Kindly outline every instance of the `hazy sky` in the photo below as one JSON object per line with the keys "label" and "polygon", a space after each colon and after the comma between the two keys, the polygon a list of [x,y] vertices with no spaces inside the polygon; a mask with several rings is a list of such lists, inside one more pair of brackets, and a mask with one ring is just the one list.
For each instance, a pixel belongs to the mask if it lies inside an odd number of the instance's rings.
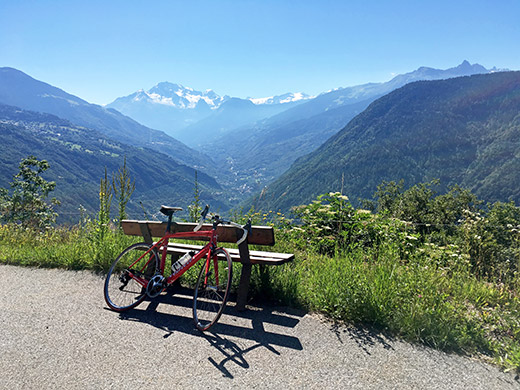
{"label": "hazy sky", "polygon": [[184,0],[150,1],[74,0],[52,1],[0,0],[0,66],[14,67],[90,102],[104,104],[140,89],[148,89],[161,81],[170,81],[199,90],[212,89],[220,95],[263,97],[291,91],[315,94],[334,88],[388,80],[395,74],[409,72],[421,66],[444,68],[456,66],[464,60],[490,67],[520,69],[520,0],[462,1],[456,0],[328,1],[324,0],[308,1],[259,0],[209,1]]}

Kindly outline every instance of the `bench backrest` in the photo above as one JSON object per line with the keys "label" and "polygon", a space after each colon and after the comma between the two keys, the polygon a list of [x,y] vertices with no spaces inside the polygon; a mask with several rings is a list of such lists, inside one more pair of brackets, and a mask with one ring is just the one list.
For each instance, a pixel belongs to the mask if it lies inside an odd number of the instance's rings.
{"label": "bench backrest", "polygon": [[[120,223],[125,234],[136,236],[144,236],[146,241],[146,235],[148,234],[152,237],[162,237],[166,231],[167,222],[151,221],[124,220]],[[253,245],[265,245],[272,246],[275,244],[274,229],[268,226],[252,226],[252,227],[247,239],[248,244]],[[236,243],[238,239],[243,235],[241,230],[231,226],[217,226],[218,242],[223,242]],[[170,233],[185,232],[193,231],[197,223],[180,222],[172,223]],[[211,230],[212,224],[204,224],[201,230]],[[194,238],[194,240],[203,240],[208,238],[201,237],[199,238]]]}

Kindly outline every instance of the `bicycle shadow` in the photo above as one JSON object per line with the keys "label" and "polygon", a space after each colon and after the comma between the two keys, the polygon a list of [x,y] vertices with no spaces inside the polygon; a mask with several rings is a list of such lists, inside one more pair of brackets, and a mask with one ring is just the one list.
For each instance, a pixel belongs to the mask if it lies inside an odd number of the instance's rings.
{"label": "bicycle shadow", "polygon": [[[119,314],[119,319],[127,321],[136,321],[148,324],[166,332],[163,337],[167,338],[175,332],[179,332],[193,336],[203,338],[223,356],[219,362],[212,357],[208,357],[208,361],[226,377],[234,378],[228,367],[230,363],[247,370],[250,366],[246,358],[248,353],[258,348],[264,347],[276,355],[280,355],[279,348],[287,348],[295,350],[304,350],[299,338],[280,332],[272,331],[270,325],[266,330],[266,324],[275,325],[283,330],[293,328],[299,323],[305,312],[284,308],[283,312],[267,306],[255,307],[250,310],[240,312],[235,309],[233,303],[226,308],[224,317],[208,331],[203,333],[197,330],[194,325],[190,309],[188,317],[185,308],[192,308],[192,289],[176,289],[174,294],[163,294],[151,301],[143,303],[143,308],[139,307]],[[160,304],[173,305],[178,308],[183,308],[184,314],[156,311]],[[242,347],[232,339],[247,340],[254,343],[246,347]]]}

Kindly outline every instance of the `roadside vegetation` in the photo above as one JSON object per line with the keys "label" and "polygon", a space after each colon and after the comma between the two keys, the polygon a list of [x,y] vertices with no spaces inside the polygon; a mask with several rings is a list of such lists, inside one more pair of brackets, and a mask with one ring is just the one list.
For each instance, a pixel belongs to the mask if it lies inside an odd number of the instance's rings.
{"label": "roadside vegetation", "polygon": [[[237,213],[232,218],[244,221],[251,217],[254,224],[272,224],[276,229],[277,244],[273,251],[296,253],[296,261],[277,267],[255,267],[252,282],[253,292],[272,301],[323,313],[335,321],[369,325],[389,334],[449,352],[484,356],[507,370],[520,370],[520,208],[512,202],[485,204],[468,190],[453,185],[446,193],[438,194],[435,190],[439,183],[432,181],[404,189],[404,183],[385,182],[380,185],[372,200],[364,202],[362,208],[354,208],[345,195],[338,193],[323,194],[310,204],[295,208],[290,218],[276,211]],[[78,211],[79,221],[75,226],[53,226],[55,201],[45,201],[54,186],[40,177],[48,165],[31,156],[22,162],[10,189],[0,189],[0,263],[91,270],[104,273],[120,251],[138,238],[125,236],[118,227],[118,221],[126,217],[125,205],[134,188],[125,165],[109,180],[107,172],[100,182],[99,214],[91,218]],[[117,219],[109,218],[113,193],[116,199]],[[191,209],[201,208],[197,185]],[[235,273],[238,279],[240,264]]]}

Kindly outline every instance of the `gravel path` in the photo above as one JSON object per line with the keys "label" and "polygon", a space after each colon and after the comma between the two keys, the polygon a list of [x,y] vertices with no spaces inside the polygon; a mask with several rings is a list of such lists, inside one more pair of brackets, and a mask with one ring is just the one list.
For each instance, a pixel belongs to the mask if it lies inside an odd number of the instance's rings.
{"label": "gravel path", "polygon": [[122,315],[108,310],[103,299],[103,278],[92,273],[36,269],[0,265],[0,389],[7,389],[116,389],[137,388],[143,385],[151,389],[176,388],[213,389],[217,388],[364,389],[520,389],[520,382],[515,375],[471,359],[442,353],[384,337],[365,329],[335,327],[316,316],[285,308],[255,307],[244,313],[237,313],[231,306],[212,331],[202,334],[193,328],[191,313],[191,297],[179,291],[174,295],[162,294],[155,303],[146,302],[134,310]]}

